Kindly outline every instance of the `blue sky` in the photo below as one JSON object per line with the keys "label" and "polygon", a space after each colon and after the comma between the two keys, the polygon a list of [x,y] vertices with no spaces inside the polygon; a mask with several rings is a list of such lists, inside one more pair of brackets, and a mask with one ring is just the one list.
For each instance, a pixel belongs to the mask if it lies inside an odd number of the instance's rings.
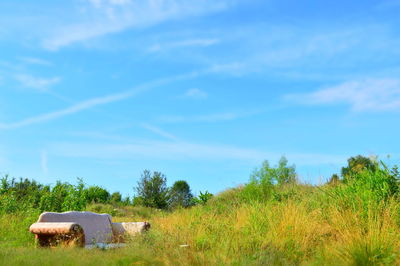
{"label": "blue sky", "polygon": [[61,1],[2,0],[0,4],[0,173],[18,177],[28,177],[51,185],[57,180],[74,182],[81,176],[88,185],[97,184],[110,190],[133,196],[133,189],[144,169],[161,171],[167,175],[169,183],[182,179],[187,180],[195,193],[206,190],[214,193],[246,182],[252,170],[266,159],[274,165],[282,154],[296,165],[301,181],[317,184],[339,171],[348,157],[359,154],[384,156],[391,154],[391,163],[399,162],[400,66],[400,0],[377,1],[212,0],[81,0]]}

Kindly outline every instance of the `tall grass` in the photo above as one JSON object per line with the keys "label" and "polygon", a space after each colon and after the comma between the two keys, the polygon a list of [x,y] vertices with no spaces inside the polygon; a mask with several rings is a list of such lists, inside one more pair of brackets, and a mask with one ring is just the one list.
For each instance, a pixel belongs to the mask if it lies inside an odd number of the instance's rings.
{"label": "tall grass", "polygon": [[134,264],[151,265],[387,265],[400,264],[400,206],[397,189],[397,181],[391,178],[390,172],[383,167],[382,171],[364,171],[344,182],[316,187],[294,183],[275,184],[258,182],[252,182],[248,185],[226,191],[213,198],[205,205],[199,205],[189,209],[180,209],[173,212],[164,212],[146,208],[128,207],[116,209],[100,204],[89,206],[90,210],[101,212],[114,212],[116,221],[141,220],[149,220],[153,226],[147,234],[133,238],[127,248],[107,251],[95,250],[63,249],[45,250],[32,248],[33,238],[26,230],[37,214],[32,212],[28,215],[4,215],[0,217],[0,264],[71,265],[79,264],[92,265],[130,265]]}

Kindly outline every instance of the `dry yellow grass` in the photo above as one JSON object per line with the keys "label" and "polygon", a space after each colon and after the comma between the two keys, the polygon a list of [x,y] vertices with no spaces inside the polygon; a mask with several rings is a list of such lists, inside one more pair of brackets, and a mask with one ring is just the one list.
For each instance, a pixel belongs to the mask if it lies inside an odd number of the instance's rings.
{"label": "dry yellow grass", "polygon": [[[278,195],[279,200],[257,201],[240,200],[240,190],[229,191],[217,197],[206,206],[198,206],[169,213],[144,210],[125,210],[125,216],[115,218],[116,221],[149,220],[153,227],[147,235],[133,239],[127,248],[109,251],[62,250],[38,250],[31,247],[28,242],[34,239],[25,231],[18,229],[18,216],[3,216],[0,220],[1,228],[13,228],[19,232],[15,235],[21,239],[20,244],[13,242],[15,246],[28,246],[24,248],[6,248],[7,240],[1,239],[0,263],[25,265],[26,263],[38,265],[53,264],[57,261],[65,265],[83,264],[88,265],[261,265],[269,264],[278,265],[366,265],[399,264],[400,239],[399,218],[400,209],[397,200],[393,199],[364,206],[355,199],[356,208],[344,208],[341,201],[326,198],[322,189],[299,185],[289,188],[283,188],[279,193],[286,195],[290,190],[291,196],[283,199]],[[0,236],[9,238],[12,234],[3,230]],[[17,223],[14,227],[10,222]]]}

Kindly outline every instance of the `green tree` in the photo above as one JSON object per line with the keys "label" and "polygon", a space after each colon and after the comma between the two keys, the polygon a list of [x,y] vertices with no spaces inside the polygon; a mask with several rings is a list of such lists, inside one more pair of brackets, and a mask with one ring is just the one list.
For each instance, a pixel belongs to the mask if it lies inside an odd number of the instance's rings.
{"label": "green tree", "polygon": [[62,210],[65,211],[81,211],[85,209],[87,202],[85,196],[85,187],[84,183],[82,179],[78,178],[78,184],[74,186],[70,184],[69,188],[67,196],[66,196],[62,205]]}
{"label": "green tree", "polygon": [[114,203],[121,203],[122,201],[122,196],[120,192],[114,192],[111,196],[111,202]]}
{"label": "green tree", "polygon": [[250,178],[251,182],[258,184],[264,187],[268,190],[272,185],[276,184],[280,185],[284,184],[293,183],[297,181],[297,176],[295,168],[295,165],[288,166],[288,161],[283,155],[276,167],[271,167],[268,161],[264,161],[261,168],[255,170],[252,174]]}
{"label": "green tree", "polygon": [[129,196],[127,196],[122,200],[122,204],[126,206],[131,204],[131,201]]}
{"label": "green tree", "polygon": [[43,193],[40,202],[39,208],[43,211],[50,211],[61,212],[63,209],[63,204],[65,200],[65,199],[73,188],[72,184],[67,183],[63,183],[59,181],[57,181],[55,186],[50,190],[50,189]]}
{"label": "green tree", "polygon": [[102,203],[104,204],[109,202],[110,200],[110,193],[105,189],[101,187],[97,186],[91,186],[84,190],[85,197],[88,203],[93,203],[91,202],[98,203]]}
{"label": "green tree", "polygon": [[147,207],[151,207],[160,209],[164,209],[168,207],[168,199],[169,193],[166,183],[166,176],[159,172],[153,172],[153,175],[149,170],[145,170],[141,176],[141,178],[138,183],[136,188],[137,196],[142,198],[143,205]]}
{"label": "green tree", "polygon": [[377,161],[370,158],[363,156],[359,155],[354,157],[350,157],[348,160],[348,164],[347,166],[342,168],[341,173],[342,176],[344,181],[346,182],[348,181],[362,172],[367,170],[372,172],[376,172],[379,168],[379,164]]}
{"label": "green tree", "polygon": [[57,212],[66,211],[70,211],[74,210],[79,211],[84,210],[86,206],[85,186],[82,179],[78,179],[78,185],[73,185],[66,182],[64,183],[57,181],[56,185],[52,188],[45,186],[42,191],[39,206],[40,211],[53,211]]}
{"label": "green tree", "polygon": [[5,177],[1,179],[0,194],[13,194],[13,197],[19,202],[23,202],[28,205],[34,208],[37,208],[39,204],[41,195],[44,188],[44,186],[40,184],[33,180],[25,179],[21,178],[17,182],[15,178],[9,179],[7,174]]}
{"label": "green tree", "polygon": [[275,177],[274,177],[278,184],[284,184],[295,183],[297,180],[297,176],[295,168],[295,165],[288,166],[288,161],[283,155],[279,161],[278,166],[274,171]]}
{"label": "green tree", "polygon": [[193,195],[192,195],[190,187],[186,181],[182,180],[175,182],[170,190],[169,201],[170,199],[169,204],[170,208],[184,207],[185,208],[191,206],[193,203],[192,198],[193,200]]}
{"label": "green tree", "polygon": [[143,199],[141,196],[134,196],[132,199],[132,205],[135,206],[144,206]]}

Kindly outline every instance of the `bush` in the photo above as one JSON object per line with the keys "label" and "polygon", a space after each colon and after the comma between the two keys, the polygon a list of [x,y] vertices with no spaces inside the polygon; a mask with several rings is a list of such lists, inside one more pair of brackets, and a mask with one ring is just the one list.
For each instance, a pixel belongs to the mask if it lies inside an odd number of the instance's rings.
{"label": "bush", "polygon": [[276,187],[280,187],[291,184],[296,184],[297,180],[297,176],[294,165],[288,167],[288,162],[285,157],[281,157],[277,166],[271,167],[268,161],[264,161],[259,169],[254,170],[250,177],[250,182],[244,186],[241,192],[241,196],[244,200],[249,201],[268,201],[275,194],[274,191]]}
{"label": "bush", "polygon": [[71,210],[81,211],[85,209],[87,201],[85,195],[85,187],[83,182],[80,178],[79,181],[77,185],[75,186],[69,186],[69,190],[66,196],[62,205],[62,211],[73,211]]}
{"label": "bush", "polygon": [[84,190],[84,195],[87,201],[87,202],[94,203],[101,203],[106,204],[104,203],[109,203],[111,198],[110,193],[105,189],[98,186],[91,186]]}
{"label": "bush", "polygon": [[394,196],[398,193],[399,189],[399,175],[397,169],[397,167],[390,169],[382,162],[379,165],[378,163],[374,169],[366,168],[362,171],[354,172],[347,176],[346,183],[347,184],[346,189],[358,195],[372,200],[379,201],[385,201]]}
{"label": "bush", "polygon": [[123,202],[122,201],[122,195],[118,192],[114,192],[111,196],[111,200],[110,198],[111,203],[115,204]]}
{"label": "bush", "polygon": [[359,156],[351,157],[348,160],[348,166],[342,168],[341,173],[342,177],[345,182],[352,178],[356,176],[360,173],[367,170],[368,171],[374,172],[379,169],[379,164],[376,160],[376,158],[372,159],[364,156],[358,155]]}
{"label": "bush", "polygon": [[198,197],[194,197],[192,200],[194,205],[199,204],[205,205],[213,196],[213,194],[212,194],[207,191],[204,192],[204,193],[200,191],[200,193]]}
{"label": "bush", "polygon": [[[24,208],[28,207],[37,208],[39,205],[41,196],[43,192],[48,190],[48,186],[44,186],[40,184],[33,180],[19,178],[21,179],[17,182],[15,178],[10,179],[7,175],[1,179],[0,194],[3,199],[3,204],[5,204],[9,207],[8,210],[12,209],[10,204],[18,204],[20,208]],[[6,204],[6,201],[14,201],[15,203]]]}
{"label": "bush", "polygon": [[75,210],[79,211],[83,210],[86,206],[85,189],[84,184],[82,180],[78,179],[78,184],[74,186],[68,183],[63,183],[58,181],[52,189],[47,191],[43,191],[40,201],[39,208],[42,211],[51,211],[58,212]]}

